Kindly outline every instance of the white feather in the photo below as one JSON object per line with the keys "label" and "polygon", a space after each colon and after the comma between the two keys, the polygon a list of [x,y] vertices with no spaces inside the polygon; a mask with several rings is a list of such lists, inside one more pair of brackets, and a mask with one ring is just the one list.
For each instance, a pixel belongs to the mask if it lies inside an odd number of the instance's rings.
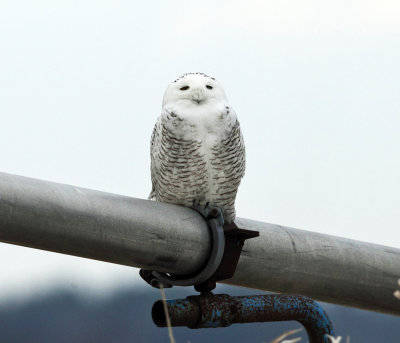
{"label": "white feather", "polygon": [[150,196],[158,201],[176,203],[191,207],[193,200],[203,203],[208,202],[212,205],[222,207],[228,222],[235,218],[234,202],[239,184],[244,172],[245,157],[243,141],[235,112],[229,106],[225,93],[222,88],[214,79],[202,74],[187,74],[170,84],[164,95],[162,112],[153,131],[151,151],[153,189]]}

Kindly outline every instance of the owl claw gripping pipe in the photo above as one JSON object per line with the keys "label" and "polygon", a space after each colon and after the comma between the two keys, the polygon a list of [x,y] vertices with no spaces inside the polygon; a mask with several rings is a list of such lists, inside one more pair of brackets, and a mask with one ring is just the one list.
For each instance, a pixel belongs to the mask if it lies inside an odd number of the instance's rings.
{"label": "owl claw gripping pipe", "polygon": [[212,248],[207,262],[200,271],[191,275],[173,275],[144,269],[140,270],[140,276],[153,287],[160,288],[160,283],[164,287],[169,288],[174,285],[179,286],[194,286],[196,290],[206,295],[216,287],[216,282],[231,278],[235,272],[245,240],[259,236],[259,231],[239,229],[233,222],[230,224],[223,224],[222,214],[220,208],[212,208],[209,212],[208,216],[206,220],[211,233],[212,241]]}

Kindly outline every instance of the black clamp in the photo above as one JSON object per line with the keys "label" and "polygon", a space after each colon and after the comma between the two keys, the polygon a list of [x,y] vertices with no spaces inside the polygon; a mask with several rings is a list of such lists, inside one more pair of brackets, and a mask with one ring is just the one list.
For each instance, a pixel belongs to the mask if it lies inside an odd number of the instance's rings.
{"label": "black clamp", "polygon": [[174,286],[194,286],[196,290],[202,293],[209,292],[215,288],[217,281],[225,280],[233,277],[236,269],[245,240],[259,236],[259,232],[251,230],[239,229],[233,221],[231,224],[224,224],[222,218],[221,211],[217,208],[213,208],[206,219],[212,238],[212,247],[209,259],[203,268],[195,274],[182,276],[142,269],[140,271],[140,276],[153,287],[160,288],[161,283],[165,289]]}

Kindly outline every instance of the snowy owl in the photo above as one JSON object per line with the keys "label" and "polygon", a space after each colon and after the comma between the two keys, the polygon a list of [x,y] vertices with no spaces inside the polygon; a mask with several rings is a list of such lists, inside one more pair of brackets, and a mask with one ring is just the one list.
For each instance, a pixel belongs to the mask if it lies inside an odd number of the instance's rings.
{"label": "snowy owl", "polygon": [[245,171],[245,150],[244,143],[238,120],[235,112],[229,105],[224,91],[220,84],[213,78],[202,73],[189,73],[183,75],[169,85],[164,95],[162,105],[162,111],[153,130],[151,141],[151,169],[152,189],[149,199],[167,203],[183,205],[188,207],[213,206],[221,208],[225,222],[230,223],[235,219],[235,200],[238,188]]}

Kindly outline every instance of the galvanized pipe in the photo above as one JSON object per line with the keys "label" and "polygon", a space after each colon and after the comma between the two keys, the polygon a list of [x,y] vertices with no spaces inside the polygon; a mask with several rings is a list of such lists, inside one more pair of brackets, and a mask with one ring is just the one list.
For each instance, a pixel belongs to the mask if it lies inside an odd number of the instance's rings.
{"label": "galvanized pipe", "polygon": [[2,173],[0,173],[0,241],[50,251],[136,267],[180,274],[187,274],[200,269],[207,260],[211,244],[211,240],[207,225],[201,216],[191,209],[117,195],[56,183]]}
{"label": "galvanized pipe", "polygon": [[[211,239],[207,225],[199,214],[187,208],[138,199],[18,176],[0,173],[0,241],[25,246],[131,266],[181,275],[196,273],[206,262],[211,248]],[[318,300],[400,315],[400,301],[393,296],[400,273],[400,249],[393,248],[260,222],[238,218],[236,222],[240,228],[260,231],[260,237],[246,240],[234,278],[225,281],[229,284],[278,292],[302,294]]]}
{"label": "galvanized pipe", "polygon": [[386,313],[400,315],[400,301],[394,297],[394,292],[398,288],[397,281],[400,277],[400,249],[384,246],[313,232],[239,218],[236,222],[240,228],[260,230],[260,238],[246,241],[239,262],[234,278],[227,281],[226,283],[276,292],[306,295],[314,299],[328,302]]}
{"label": "galvanized pipe", "polygon": [[[236,323],[270,322],[275,321],[298,321],[304,326],[307,332],[310,343],[329,343],[330,341],[326,335],[334,336],[331,322],[321,306],[310,298],[302,296],[284,295],[270,295],[238,296],[234,297],[224,294],[216,294],[218,295],[196,296],[190,296],[185,299],[171,300],[166,301],[167,308],[171,323],[171,326],[186,326],[192,329],[226,327]],[[152,317],[155,324],[160,327],[165,327],[167,324],[164,310],[163,301],[160,300],[154,303],[152,310]]]}

